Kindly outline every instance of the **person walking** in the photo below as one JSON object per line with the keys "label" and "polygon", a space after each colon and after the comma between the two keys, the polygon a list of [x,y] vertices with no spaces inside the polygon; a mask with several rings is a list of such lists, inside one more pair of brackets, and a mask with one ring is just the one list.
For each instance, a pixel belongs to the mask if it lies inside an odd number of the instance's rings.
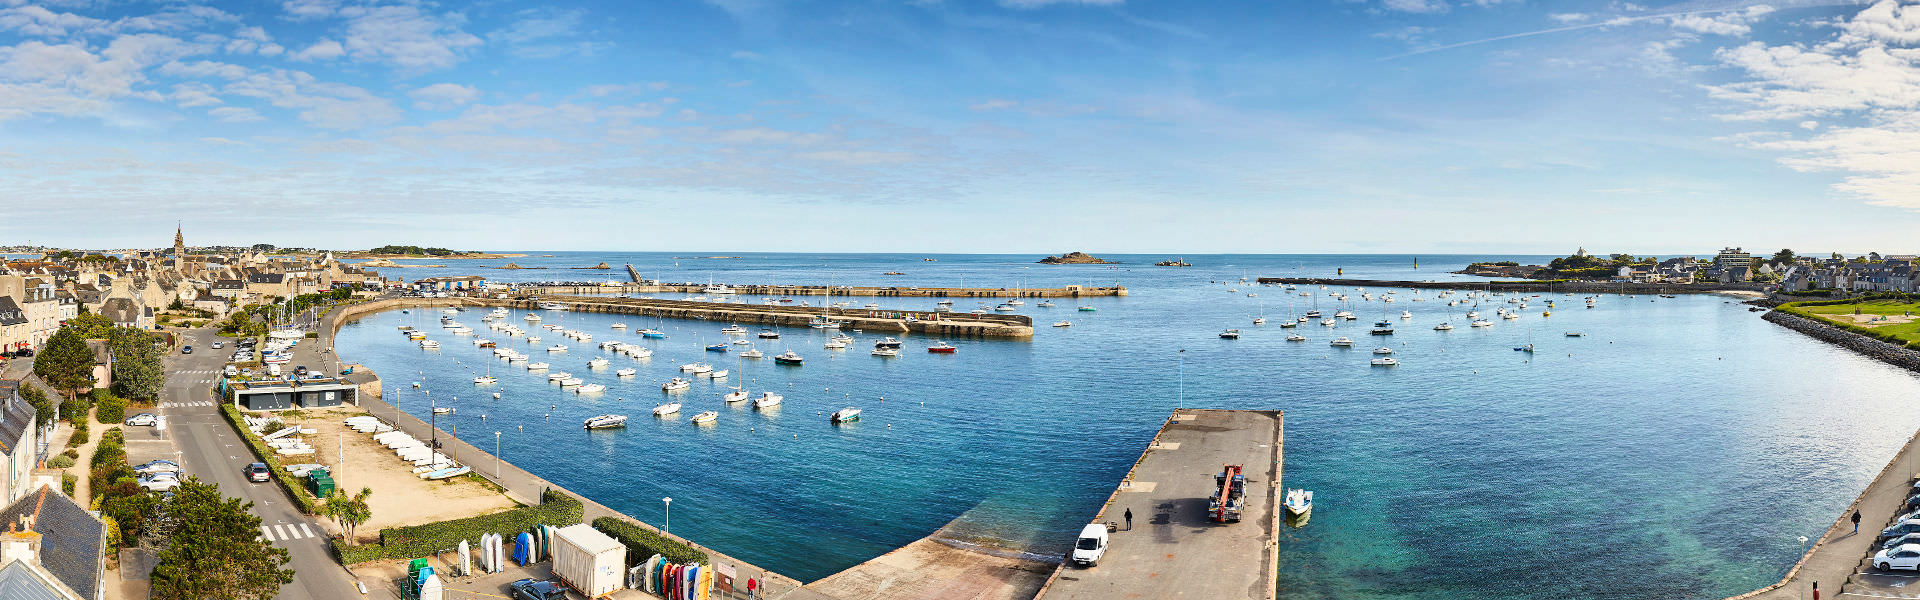
{"label": "person walking", "polygon": [[1133,517],[1130,507],[1125,512],[1124,516],[1127,526],[1127,530],[1131,532],[1132,526]]}
{"label": "person walking", "polygon": [[1851,516],[1851,520],[1853,525],[1853,532],[1857,534],[1862,517],[1860,513],[1856,510]]}

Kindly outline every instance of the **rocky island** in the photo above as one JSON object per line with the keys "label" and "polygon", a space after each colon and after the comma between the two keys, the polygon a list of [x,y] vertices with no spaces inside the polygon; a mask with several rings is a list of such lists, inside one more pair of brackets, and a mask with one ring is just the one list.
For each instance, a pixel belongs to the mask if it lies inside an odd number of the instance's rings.
{"label": "rocky island", "polygon": [[1036,262],[1042,264],[1118,264],[1113,262],[1089,255],[1083,252],[1074,251],[1058,256],[1048,256]]}
{"label": "rocky island", "polygon": [[1178,259],[1168,260],[1155,263],[1155,266],[1178,267],[1188,267],[1192,264],[1185,262],[1183,257]]}

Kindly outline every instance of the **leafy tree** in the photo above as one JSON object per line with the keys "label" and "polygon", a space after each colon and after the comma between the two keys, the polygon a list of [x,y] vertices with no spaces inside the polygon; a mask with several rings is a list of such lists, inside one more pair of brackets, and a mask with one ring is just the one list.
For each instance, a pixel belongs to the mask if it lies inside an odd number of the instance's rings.
{"label": "leafy tree", "polygon": [[109,338],[109,345],[114,357],[112,368],[113,387],[119,395],[129,398],[150,401],[158,398],[165,383],[165,374],[159,349],[154,335],[136,328],[121,327],[111,330]]}
{"label": "leafy tree", "polygon": [[83,339],[71,328],[61,328],[48,341],[45,349],[35,356],[34,373],[57,390],[67,392],[70,398],[93,384],[92,370],[95,358]]}
{"label": "leafy tree", "polygon": [[370,488],[364,487],[358,493],[350,497],[342,491],[336,490],[328,497],[320,508],[320,514],[332,519],[342,527],[348,545],[357,544],[355,533],[357,527],[370,519],[371,513],[367,500],[372,493]]}
{"label": "leafy tree", "polygon": [[95,314],[84,312],[67,321],[67,327],[72,328],[84,339],[107,339],[111,330],[115,327],[115,323],[107,317]]}
{"label": "leafy tree", "polygon": [[24,382],[19,389],[21,396],[29,402],[36,410],[36,425],[43,427],[59,417],[58,412],[58,407],[48,396],[45,392],[36,385]]}
{"label": "leafy tree", "polygon": [[275,597],[280,588],[293,580],[294,571],[285,567],[290,560],[289,552],[259,538],[260,518],[249,513],[252,503],[223,497],[217,485],[189,477],[182,482],[168,508],[175,525],[151,575],[151,598],[167,600],[198,600],[204,598],[263,600]]}
{"label": "leafy tree", "polygon": [[176,311],[185,309],[186,307],[184,303],[180,298],[177,297],[172,300],[168,306],[168,310]]}
{"label": "leafy tree", "polygon": [[1782,249],[1773,255],[1770,262],[1777,265],[1790,264],[1796,260],[1796,255],[1791,249]]}

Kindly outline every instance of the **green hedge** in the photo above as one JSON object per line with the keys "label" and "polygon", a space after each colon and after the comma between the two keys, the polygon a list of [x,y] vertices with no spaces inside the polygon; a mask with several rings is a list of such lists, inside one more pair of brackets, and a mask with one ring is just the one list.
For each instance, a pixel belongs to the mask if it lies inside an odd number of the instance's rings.
{"label": "green hedge", "polygon": [[127,405],[127,400],[98,389],[93,392],[95,400],[95,413],[97,421],[104,424],[120,424],[125,418],[125,409]]}
{"label": "green hedge", "polygon": [[708,555],[686,544],[641,527],[630,522],[612,517],[600,517],[591,522],[594,528],[623,543],[627,548],[627,566],[635,565],[657,554],[670,561],[677,563],[710,563]]}
{"label": "green hedge", "polygon": [[63,469],[74,466],[76,460],[63,454],[53,456],[46,461],[46,467],[54,469]]}
{"label": "green hedge", "polygon": [[302,480],[294,476],[282,467],[278,454],[259,436],[246,427],[243,415],[240,410],[229,404],[222,404],[221,412],[235,429],[246,441],[258,460],[266,464],[273,474],[275,479],[304,514],[313,515],[318,514],[318,501],[305,487]]}
{"label": "green hedge", "polygon": [[478,516],[421,525],[388,528],[381,531],[379,542],[353,546],[345,545],[344,540],[334,539],[334,548],[342,563],[350,565],[373,560],[388,559],[406,560],[430,556],[434,553],[454,548],[463,540],[477,545],[481,534],[498,533],[509,536],[528,530],[535,525],[562,527],[580,523],[584,506],[576,499],[563,493],[550,490],[543,495],[543,504]]}

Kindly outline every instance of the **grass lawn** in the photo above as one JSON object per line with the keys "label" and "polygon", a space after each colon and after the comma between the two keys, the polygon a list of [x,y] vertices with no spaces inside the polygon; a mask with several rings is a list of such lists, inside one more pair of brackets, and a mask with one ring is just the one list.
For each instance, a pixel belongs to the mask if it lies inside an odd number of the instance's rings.
{"label": "grass lawn", "polygon": [[[1890,301],[1871,301],[1855,304],[1840,304],[1797,307],[1799,311],[1819,316],[1842,324],[1853,325],[1882,333],[1891,334],[1907,342],[1920,342],[1920,303]],[[1885,320],[1873,321],[1855,315],[1884,316]],[[1914,317],[1908,318],[1908,313]]]}

